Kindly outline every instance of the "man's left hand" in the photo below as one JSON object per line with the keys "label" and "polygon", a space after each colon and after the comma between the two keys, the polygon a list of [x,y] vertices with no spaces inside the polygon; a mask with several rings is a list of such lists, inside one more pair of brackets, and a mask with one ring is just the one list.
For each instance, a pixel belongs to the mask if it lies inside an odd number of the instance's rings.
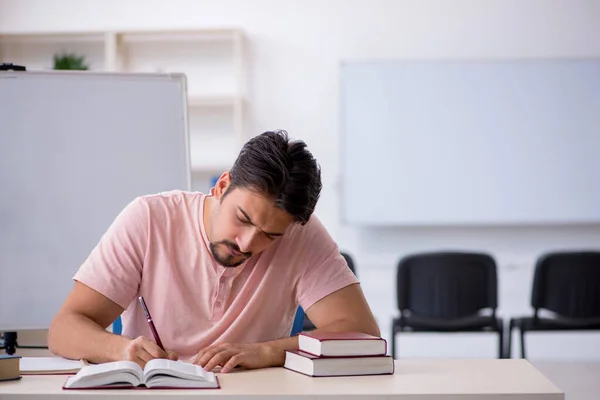
{"label": "man's left hand", "polygon": [[276,350],[267,343],[254,343],[252,344],[219,344],[210,346],[200,351],[193,360],[193,363],[201,366],[209,372],[217,366],[222,366],[221,371],[223,373],[231,372],[237,365],[249,369],[263,368],[280,365],[282,357],[281,351]]}

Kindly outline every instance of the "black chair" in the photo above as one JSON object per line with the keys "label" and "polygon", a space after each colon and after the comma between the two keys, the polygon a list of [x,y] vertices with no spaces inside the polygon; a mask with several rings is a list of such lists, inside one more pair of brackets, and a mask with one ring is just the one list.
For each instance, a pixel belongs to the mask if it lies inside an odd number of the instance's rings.
{"label": "black chair", "polygon": [[353,273],[358,277],[354,262],[353,258],[350,255],[350,254],[343,252],[341,252],[341,254],[347,262],[348,266]]}
{"label": "black chair", "polygon": [[391,350],[392,356],[396,357],[396,335],[403,331],[420,332],[497,332],[499,341],[498,357],[503,359],[503,320],[496,316],[497,300],[497,270],[495,260],[488,254],[460,252],[432,252],[411,255],[400,259],[397,268],[397,306],[401,316],[392,320]]}
{"label": "black chair", "polygon": [[[347,262],[348,266],[352,272],[356,275],[358,275],[357,274],[353,258],[347,253],[343,252],[341,252],[341,254]],[[314,325],[305,314],[304,316],[304,320],[302,330],[305,331],[310,331],[315,329],[316,327]]]}
{"label": "black chair", "polygon": [[[600,251],[582,251],[580,252],[552,252],[541,256],[536,263],[532,288],[531,303],[533,310],[533,316],[513,318],[509,322],[507,355],[511,356],[512,328],[520,330],[521,357],[526,359],[525,340],[525,333],[529,331],[564,331],[587,330],[600,330]],[[540,311],[547,311],[551,313],[547,318],[539,315]]]}

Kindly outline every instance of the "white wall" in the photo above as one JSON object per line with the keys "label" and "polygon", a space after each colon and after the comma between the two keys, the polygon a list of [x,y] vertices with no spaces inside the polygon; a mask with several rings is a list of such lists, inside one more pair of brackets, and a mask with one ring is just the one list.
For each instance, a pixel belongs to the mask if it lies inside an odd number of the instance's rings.
{"label": "white wall", "polygon": [[[558,247],[600,247],[600,226],[451,228],[360,230],[339,224],[337,181],[338,173],[338,67],[341,60],[376,58],[499,58],[561,56],[600,56],[600,15],[600,2],[592,0],[501,0],[491,1],[461,0],[450,1],[440,0],[389,1],[381,0],[307,0],[303,1],[243,0],[214,1],[70,0],[0,0],[0,32],[65,31],[94,29],[191,28],[228,26],[242,28],[247,32],[250,60],[248,81],[251,120],[247,131],[258,133],[268,129],[285,128],[293,135],[305,139],[323,167],[325,187],[317,213],[343,248],[355,256],[365,291],[386,337],[394,310],[394,264],[402,254],[443,247],[490,251],[499,262],[501,315],[527,312],[533,262],[540,252]],[[422,335],[399,340],[399,356],[433,356],[486,357],[495,355],[495,339],[489,336],[453,335]],[[539,359],[600,359],[600,334],[537,334],[530,337],[529,357]],[[369,196],[377,196],[377,188],[365,184],[365,203],[368,207]]]}

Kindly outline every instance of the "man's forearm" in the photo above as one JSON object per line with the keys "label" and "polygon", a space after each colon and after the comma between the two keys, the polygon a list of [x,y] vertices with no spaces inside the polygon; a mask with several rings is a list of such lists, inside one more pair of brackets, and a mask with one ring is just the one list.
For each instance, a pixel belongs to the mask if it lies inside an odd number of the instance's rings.
{"label": "man's forearm", "polygon": [[77,315],[67,315],[59,318],[53,322],[48,334],[48,342],[49,348],[54,354],[71,359],[84,359],[94,363],[108,362],[120,359],[122,350],[130,340],[126,337],[110,333],[85,316]]}
{"label": "man's forearm", "polygon": [[283,366],[285,359],[285,350],[293,350],[298,348],[298,336],[293,336],[272,341],[264,343],[270,350],[273,361],[273,366]]}
{"label": "man's forearm", "polygon": [[[362,322],[342,319],[344,320],[339,320],[317,329],[316,329],[311,332],[331,332],[354,331],[362,332],[376,336],[381,335],[378,326],[367,326]],[[274,366],[282,366],[285,361],[285,350],[294,350],[298,348],[298,336],[288,337],[264,343],[273,351]]]}

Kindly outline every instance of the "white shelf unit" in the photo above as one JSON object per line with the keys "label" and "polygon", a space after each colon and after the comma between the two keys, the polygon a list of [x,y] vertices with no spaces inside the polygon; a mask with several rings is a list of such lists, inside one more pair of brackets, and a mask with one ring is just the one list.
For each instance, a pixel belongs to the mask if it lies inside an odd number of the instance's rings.
{"label": "white shelf unit", "polygon": [[188,109],[192,173],[205,179],[220,174],[230,168],[245,140],[244,129],[245,100],[244,73],[244,33],[238,29],[191,29],[176,31],[161,31],[157,30],[139,31],[22,33],[0,33],[0,61],[26,66],[28,70],[52,69],[54,55],[63,51],[85,56],[91,70],[122,72],[162,72],[183,73],[187,76],[188,90]]}

